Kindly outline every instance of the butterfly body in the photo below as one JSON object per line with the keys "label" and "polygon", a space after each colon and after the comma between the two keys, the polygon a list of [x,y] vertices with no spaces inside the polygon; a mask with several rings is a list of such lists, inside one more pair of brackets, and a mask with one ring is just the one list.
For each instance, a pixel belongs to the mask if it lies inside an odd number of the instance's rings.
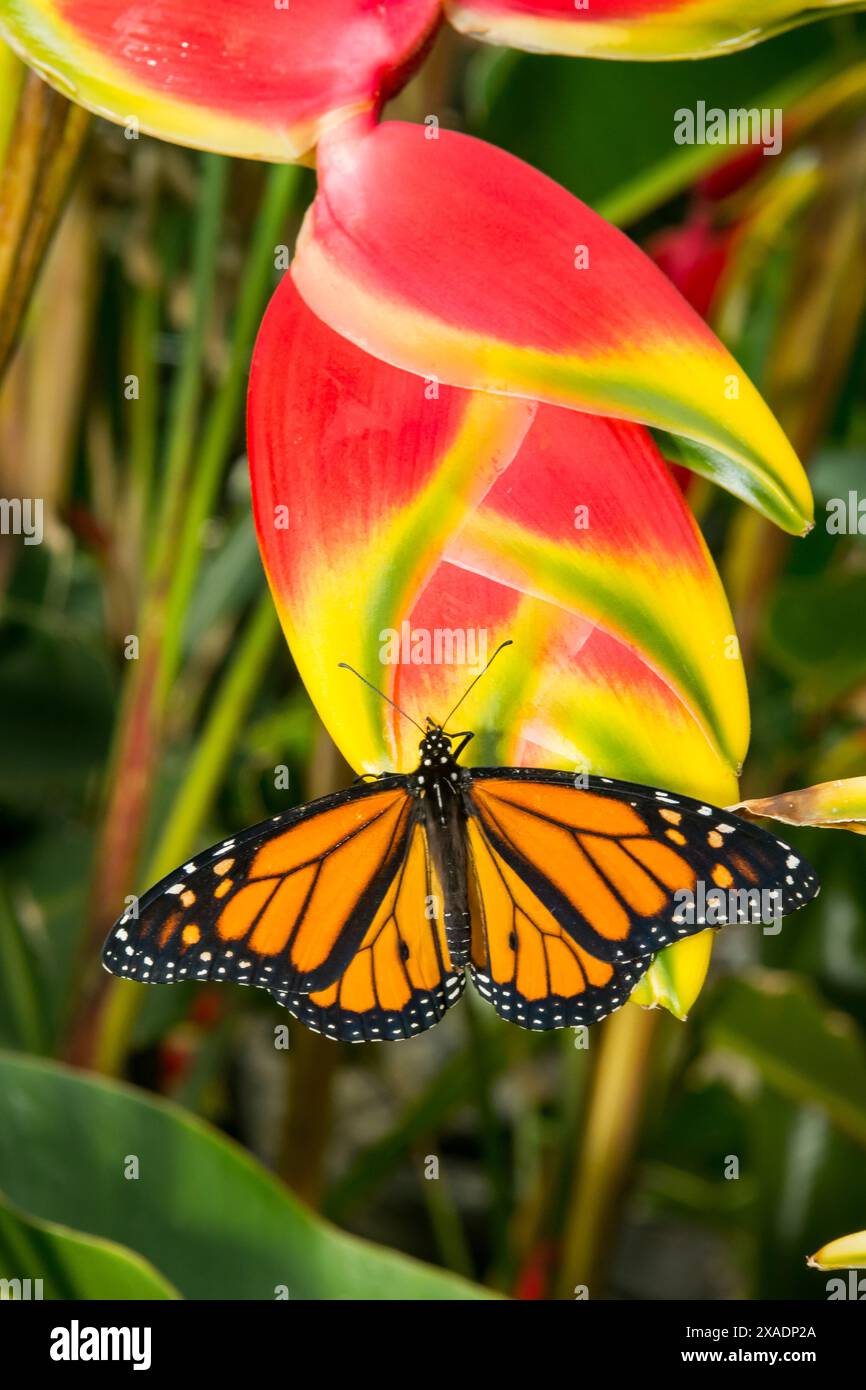
{"label": "butterfly body", "polygon": [[[467,975],[502,1017],[533,1030],[595,1022],[622,1004],[659,950],[684,937],[727,921],[760,921],[765,895],[773,898],[773,920],[803,905],[818,892],[814,873],[789,846],[758,827],[709,804],[638,784],[532,768],[467,768],[458,761],[472,734],[462,735],[457,748],[441,727],[429,720],[413,774],[387,774],[266,821],[206,851],[155,886],[111,928],[102,958],[109,971],[142,981],[221,980],[264,987],[306,1025],[333,1038],[355,1041],[407,1038],[432,1026],[460,997]],[[704,905],[714,894],[723,901],[712,919]]]}
{"label": "butterfly body", "polygon": [[458,757],[471,735],[465,736],[458,752],[453,751],[451,738],[437,725],[432,725],[419,746],[420,762],[412,780],[414,794],[421,804],[431,859],[443,892],[442,915],[449,957],[455,966],[463,966],[468,961],[471,941],[471,924],[468,892],[465,825],[468,811],[465,789],[465,769],[459,766]]}

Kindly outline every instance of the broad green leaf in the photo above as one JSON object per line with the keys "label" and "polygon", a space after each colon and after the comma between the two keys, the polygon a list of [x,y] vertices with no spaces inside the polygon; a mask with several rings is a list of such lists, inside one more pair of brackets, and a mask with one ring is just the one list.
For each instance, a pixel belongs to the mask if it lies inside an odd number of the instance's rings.
{"label": "broad green leaf", "polygon": [[82,1234],[59,1225],[25,1216],[0,1196],[0,1282],[0,1298],[35,1298],[77,1300],[160,1300],[177,1298],[177,1292],[151,1264],[132,1251],[110,1241]]}
{"label": "broad green leaf", "polygon": [[[302,1205],[247,1153],[187,1112],[133,1089],[66,1069],[56,1064],[21,1058],[0,1053],[0,1189],[26,1213],[124,1244],[155,1263],[185,1297],[215,1299],[273,1299],[286,1291],[291,1299],[376,1299],[455,1300],[489,1297],[488,1292],[459,1278],[338,1231]],[[138,1177],[126,1177],[136,1161]]]}

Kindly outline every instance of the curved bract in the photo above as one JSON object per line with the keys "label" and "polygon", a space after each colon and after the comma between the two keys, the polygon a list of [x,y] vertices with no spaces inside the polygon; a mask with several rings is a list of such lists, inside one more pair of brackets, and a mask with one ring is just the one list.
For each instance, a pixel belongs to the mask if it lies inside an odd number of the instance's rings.
{"label": "curved bract", "polygon": [[866,775],[820,783],[810,787],[761,798],[753,798],[737,804],[734,808],[740,814],[758,818],[771,818],[794,826],[816,826],[824,828],[841,828],[860,834],[866,834]]}
{"label": "curved bract", "polygon": [[286,162],[305,156],[328,126],[359,113],[375,111],[385,97],[400,87],[441,20],[439,0],[392,0],[388,5],[365,0],[206,0],[0,0],[0,29],[22,57],[67,96],[103,116],[170,141],[229,154]]}
{"label": "curved bract", "polygon": [[293,273],[298,290],[313,312],[338,332],[388,363],[450,385],[537,400],[660,428],[690,441],[689,463],[790,531],[800,534],[812,525],[812,501],[807,479],[786,437],[756,389],[708,327],[636,245],[563,188],[514,157],[468,136],[391,121],[366,131],[344,129],[329,135],[319,146],[319,191],[301,230]]}
{"label": "curved bract", "polygon": [[847,0],[728,0],[443,0],[449,21],[461,32],[488,43],[533,51],[604,58],[644,60],[709,57],[747,48],[775,34],[837,11],[864,8]]}

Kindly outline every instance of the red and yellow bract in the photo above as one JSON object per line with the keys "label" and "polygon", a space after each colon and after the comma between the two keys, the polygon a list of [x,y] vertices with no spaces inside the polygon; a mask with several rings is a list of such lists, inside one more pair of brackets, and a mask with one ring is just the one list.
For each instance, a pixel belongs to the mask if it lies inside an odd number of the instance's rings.
{"label": "red and yellow bract", "polygon": [[443,0],[448,19],[460,31],[485,42],[541,52],[641,60],[707,57],[749,47],[768,37],[842,7],[852,8],[842,0],[697,0]]}
{"label": "red and yellow bract", "polygon": [[93,0],[0,0],[0,30],[22,58],[73,99],[117,123],[138,122],[140,129],[167,140],[236,155],[282,161],[307,158],[324,130],[361,112],[377,113],[386,99],[399,90],[421,60],[444,17],[464,33],[487,42],[531,50],[609,58],[647,59],[688,58],[727,53],[834,10],[862,8],[849,0],[580,0],[319,0]]}
{"label": "red and yellow bract", "polygon": [[285,5],[265,0],[69,0],[1,0],[0,28],[22,57],[69,96],[110,119],[124,123],[135,119],[142,130],[172,141],[231,154],[290,162],[307,155],[328,126],[364,111],[373,111],[407,79],[442,19],[439,0],[290,0]]}
{"label": "red and yellow bract", "polygon": [[448,384],[519,396],[641,422],[687,438],[695,447],[692,464],[790,531],[803,533],[812,523],[809,484],[786,438],[759,394],[708,327],[634,243],[564,189],[516,158],[472,138],[442,130],[431,140],[423,127],[393,121],[365,131],[343,129],[321,143],[319,154],[319,191],[299,235],[294,281],[309,307],[334,329],[387,362]]}
{"label": "red and yellow bract", "polygon": [[[259,543],[286,635],[312,697],[347,758],[359,770],[408,769],[416,762],[418,731],[336,664],[347,660],[417,718],[445,716],[477,669],[477,660],[507,636],[515,643],[460,713],[478,737],[471,749],[474,762],[528,762],[628,776],[730,801],[749,732],[745,688],[726,599],[697,528],[650,435],[640,426],[485,392],[451,389],[380,362],[330,330],[306,308],[287,274],[265,316],[252,365],[248,440]],[[389,634],[452,633],[465,658],[418,664],[403,645],[395,662]]]}

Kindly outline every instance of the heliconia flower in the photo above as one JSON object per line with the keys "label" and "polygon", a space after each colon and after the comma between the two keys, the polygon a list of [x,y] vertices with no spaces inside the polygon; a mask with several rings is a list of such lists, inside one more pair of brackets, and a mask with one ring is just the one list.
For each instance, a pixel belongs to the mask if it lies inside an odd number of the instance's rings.
{"label": "heliconia flower", "polygon": [[[831,1241],[806,1260],[809,1266],[824,1270],[866,1268],[866,1229]],[[861,1296],[858,1289],[853,1296]]]}
{"label": "heliconia flower", "polygon": [[[640,250],[566,191],[511,156],[436,125],[374,124],[384,103],[421,59],[443,13],[434,0],[333,0],[172,5],[155,0],[0,0],[0,26],[18,53],[76,100],[113,120],[182,143],[279,161],[317,156],[320,189],[304,226],[292,275],[285,277],[263,322],[250,378],[249,441],[256,522],[266,569],[297,665],[328,729],[357,771],[406,770],[416,764],[418,731],[337,663],[348,661],[415,718],[444,717],[499,642],[510,637],[515,646],[467,701],[459,717],[476,732],[472,761],[562,767],[655,783],[722,803],[732,801],[749,731],[745,685],[730,613],[711,559],[647,426],[687,443],[690,464],[794,533],[811,526],[812,498],[800,464],[761,397],[709,329]],[[593,20],[615,19],[642,44],[655,24],[654,57],[691,27],[691,53],[731,37],[741,5],[629,0],[628,12],[593,0]],[[652,968],[647,999],[684,1012],[702,980],[709,949],[704,936],[676,972],[667,951]],[[783,27],[793,12],[767,0],[760,8]],[[587,17],[572,5],[563,52]],[[499,5],[519,20],[552,6]],[[454,22],[472,28],[469,6],[451,5]]]}
{"label": "heliconia flower", "polygon": [[364,111],[375,111],[392,92],[399,89],[423,54],[442,17],[439,0],[393,0],[388,4],[356,0],[177,0],[4,0],[0,7],[0,29],[18,53],[70,98],[109,119],[177,143],[233,154],[284,162],[304,157],[328,126]]}
{"label": "heliconia flower", "polygon": [[337,664],[347,661],[422,724],[427,714],[443,719],[497,643],[510,636],[515,646],[477,688],[460,714],[475,731],[474,762],[530,763],[628,777],[730,802],[749,733],[745,685],[726,599],[699,532],[650,435],[639,426],[487,392],[451,389],[386,365],[334,333],[308,310],[286,274],[264,318],[251,369],[248,423],[253,500],[261,552],[286,634],[307,688],[344,755],[358,771],[409,770],[417,761],[418,730]]}
{"label": "heliconia flower", "polygon": [[807,788],[762,798],[751,798],[732,807],[738,814],[754,818],[772,818],[791,825],[846,829],[855,833],[866,834],[866,775],[821,783]]}
{"label": "heliconia flower", "polygon": [[390,121],[369,129],[334,132],[319,144],[319,190],[300,233],[292,274],[303,299],[329,326],[387,362],[443,383],[523,397],[636,421],[682,436],[689,442],[691,466],[714,479],[786,529],[801,533],[811,526],[812,502],[807,479],[789,443],[757,391],[708,327],[635,244],[563,188],[512,156],[468,136]]}
{"label": "heliconia flower", "polygon": [[489,43],[542,52],[624,59],[698,58],[749,47],[768,37],[842,7],[845,0],[717,0],[444,0],[447,17],[459,31]]}
{"label": "heliconia flower", "polygon": [[377,112],[387,98],[399,90],[420,61],[445,16],[458,30],[490,43],[558,53],[635,59],[690,58],[729,52],[842,7],[847,11],[864,7],[849,0],[633,0],[219,0],[15,0],[1,0],[0,30],[23,59],[72,99],[107,118],[171,141],[226,153],[282,161],[305,158],[324,130],[361,112]]}

